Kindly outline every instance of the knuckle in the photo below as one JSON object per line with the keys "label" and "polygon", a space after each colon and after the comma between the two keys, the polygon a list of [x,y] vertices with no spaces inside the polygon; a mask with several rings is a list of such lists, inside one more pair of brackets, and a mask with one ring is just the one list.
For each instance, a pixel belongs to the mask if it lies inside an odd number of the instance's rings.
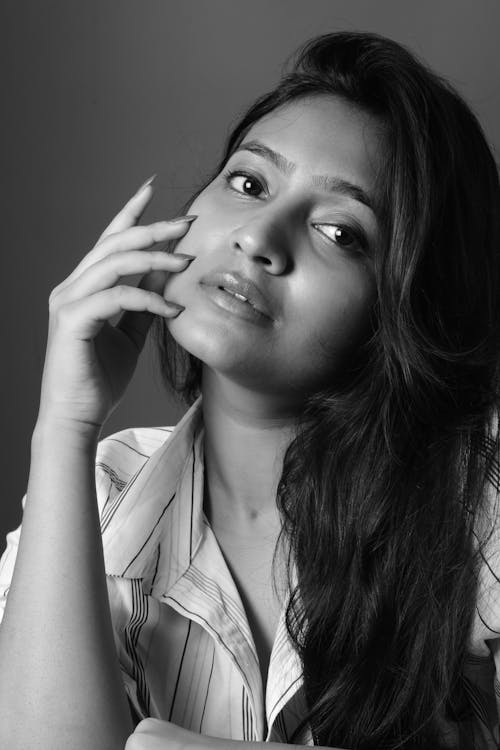
{"label": "knuckle", "polygon": [[162,262],[164,255],[165,254],[161,251],[157,251],[151,250],[152,251],[148,251],[148,255],[150,266],[155,266]]}
{"label": "knuckle", "polygon": [[111,232],[103,237],[98,243],[98,246],[106,250],[116,246],[119,242],[121,233],[119,232]]}
{"label": "knuckle", "polygon": [[62,285],[58,285],[50,292],[48,300],[48,308],[51,313],[56,312],[60,306],[62,302],[62,293],[63,289]]}
{"label": "knuckle", "polygon": [[150,717],[141,720],[136,728],[136,732],[142,732],[146,733],[151,731],[155,729],[156,724],[156,720]]}
{"label": "knuckle", "polygon": [[49,307],[50,309],[53,305],[57,297],[59,288],[57,285],[56,287],[52,289],[49,295],[48,300]]}
{"label": "knuckle", "polygon": [[170,228],[166,222],[157,222],[150,225],[149,228],[149,233],[151,238],[153,242],[163,241]]}
{"label": "knuckle", "polygon": [[102,269],[106,269],[109,267],[119,266],[123,259],[126,254],[120,247],[115,247],[111,253],[107,253],[97,259],[94,265],[99,267],[99,273]]}
{"label": "knuckle", "polygon": [[100,250],[106,253],[119,250],[122,248],[124,240],[123,231],[118,231],[107,234],[97,243],[96,247],[99,247]]}
{"label": "knuckle", "polygon": [[64,304],[57,307],[53,312],[52,317],[55,323],[59,327],[63,327],[67,326],[72,316],[72,308],[69,304],[64,305]]}
{"label": "knuckle", "polygon": [[156,242],[161,236],[161,230],[158,224],[152,224],[149,227],[148,235],[149,233],[149,239],[151,243]]}
{"label": "knuckle", "polygon": [[119,302],[120,301],[127,298],[129,295],[130,287],[123,284],[119,284],[113,288],[113,293]]}

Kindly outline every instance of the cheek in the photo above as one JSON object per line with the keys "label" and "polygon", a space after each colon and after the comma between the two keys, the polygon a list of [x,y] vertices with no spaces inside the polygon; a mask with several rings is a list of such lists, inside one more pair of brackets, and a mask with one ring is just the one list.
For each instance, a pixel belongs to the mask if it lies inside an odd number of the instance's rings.
{"label": "cheek", "polygon": [[166,300],[182,304],[181,299],[185,290],[186,282],[185,274],[187,273],[187,270],[180,274],[171,274],[168,278],[164,288],[163,295]]}
{"label": "cheek", "polygon": [[330,284],[316,284],[314,294],[309,294],[307,304],[303,306],[301,318],[304,336],[310,335],[311,346],[319,347],[325,355],[336,355],[350,350],[364,339],[369,328],[370,314],[376,298],[375,285],[370,274],[360,272],[334,277]]}

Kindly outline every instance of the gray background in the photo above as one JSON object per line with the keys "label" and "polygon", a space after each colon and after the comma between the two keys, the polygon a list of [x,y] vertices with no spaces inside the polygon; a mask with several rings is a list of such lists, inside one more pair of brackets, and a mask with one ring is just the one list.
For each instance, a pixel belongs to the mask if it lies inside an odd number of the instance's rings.
{"label": "gray background", "polygon": [[[0,548],[6,531],[18,524],[29,470],[30,438],[37,415],[47,327],[47,300],[51,289],[71,272],[118,209],[150,174],[157,172],[156,194],[145,221],[171,217],[215,164],[230,125],[253,98],[272,86],[278,78],[283,61],[300,43],[317,34],[340,29],[373,30],[406,44],[455,85],[477,112],[492,146],[500,147],[500,68],[497,49],[500,24],[500,0],[204,0],[3,0],[0,9],[0,77],[2,109],[0,124],[0,181],[2,188],[1,248],[2,356],[0,395],[3,424]],[[104,428],[103,436],[124,427],[175,423],[182,411],[163,392],[147,345],[127,394]]]}

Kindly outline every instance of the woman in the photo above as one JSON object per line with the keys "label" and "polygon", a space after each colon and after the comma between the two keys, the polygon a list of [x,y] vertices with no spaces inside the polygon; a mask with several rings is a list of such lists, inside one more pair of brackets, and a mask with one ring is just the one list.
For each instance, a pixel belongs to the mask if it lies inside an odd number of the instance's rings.
{"label": "woman", "polygon": [[[0,730],[5,747],[119,748],[137,724],[126,750],[168,747],[239,747],[248,740],[355,748],[495,748],[500,740],[494,687],[500,608],[495,569],[496,438],[500,280],[498,171],[476,120],[457,94],[396,43],[371,34],[327,34],[305,45],[289,75],[247,112],[231,135],[220,169],[189,205],[190,216],[142,227],[136,225],[153,192],[149,180],[110,224],[95,247],[51,294],[49,335],[21,539],[1,633]],[[101,428],[124,393],[153,317],[165,377],[195,403],[169,438],[164,428],[130,429],[98,442]],[[14,533],[2,563],[5,586],[9,586],[18,541]],[[144,273],[139,289],[120,284],[123,275]],[[172,241],[171,254],[149,248]],[[106,321],[119,311],[124,313],[114,329]]]}

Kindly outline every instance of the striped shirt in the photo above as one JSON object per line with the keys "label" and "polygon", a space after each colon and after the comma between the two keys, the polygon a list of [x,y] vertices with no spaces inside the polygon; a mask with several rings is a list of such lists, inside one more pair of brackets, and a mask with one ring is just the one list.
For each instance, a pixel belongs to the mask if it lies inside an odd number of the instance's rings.
{"label": "striped shirt", "polygon": [[[148,716],[170,721],[189,730],[211,736],[239,740],[288,742],[305,713],[301,663],[287,635],[283,606],[270,659],[267,684],[263,685],[256,648],[242,601],[203,509],[203,428],[201,404],[198,399],[175,429],[167,427],[129,428],[99,441],[96,457],[96,484],[109,596],[116,648],[129,701],[137,721]],[[499,748],[500,672],[500,588],[495,570],[500,572],[500,523],[498,533],[492,537],[492,552],[481,570],[478,605],[463,677],[474,709],[473,730],[480,748]],[[20,527],[7,535],[7,547],[0,561],[0,620],[3,611],[14,566],[20,531]],[[498,496],[499,468],[495,461],[490,466],[490,484],[494,497]],[[442,725],[452,748],[458,739],[456,725]],[[312,734],[306,729],[295,742],[312,746]]]}

